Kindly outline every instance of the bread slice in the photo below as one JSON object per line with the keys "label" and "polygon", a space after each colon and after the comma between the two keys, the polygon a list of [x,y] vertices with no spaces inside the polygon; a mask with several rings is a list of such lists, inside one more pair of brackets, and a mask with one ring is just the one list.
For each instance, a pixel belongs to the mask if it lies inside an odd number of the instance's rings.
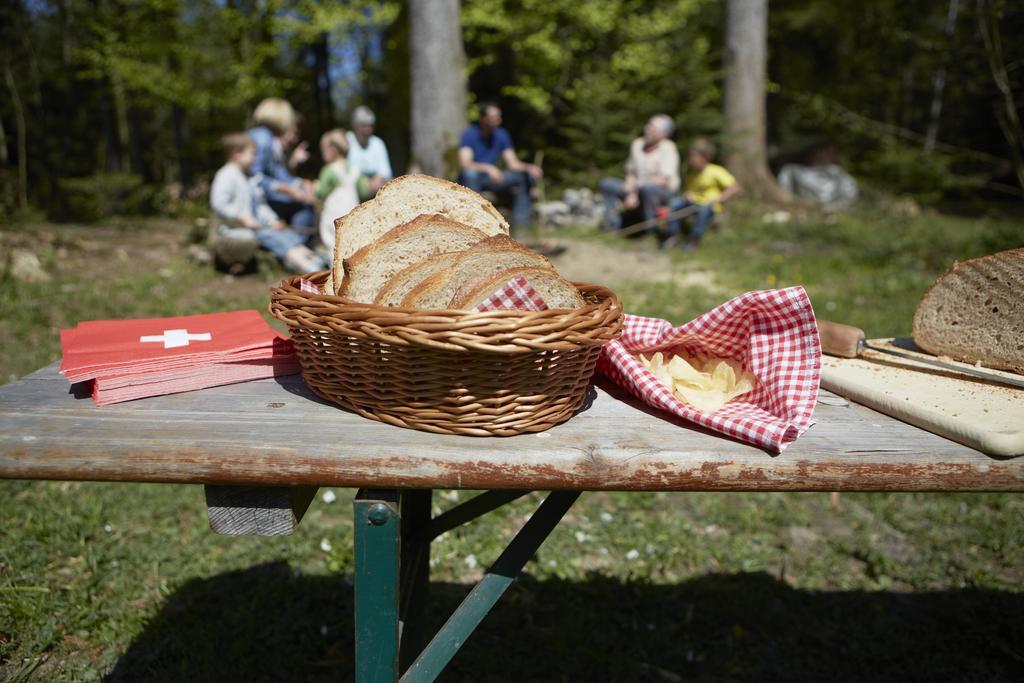
{"label": "bread slice", "polygon": [[335,287],[342,287],[344,268],[343,261],[393,228],[424,214],[439,214],[461,223],[474,227],[489,235],[508,234],[508,224],[498,211],[478,193],[448,181],[421,174],[411,174],[396,178],[381,188],[374,199],[365,202],[335,221],[336,236],[333,263]]}
{"label": "bread slice", "polygon": [[452,266],[457,260],[463,256],[464,251],[458,251],[439,254],[420,261],[397,272],[390,278],[374,299],[374,304],[386,306],[400,306],[403,300],[413,288],[425,279],[438,272]]}
{"label": "bread slice", "polygon": [[914,343],[931,353],[990,367],[1024,373],[1024,247],[956,263],[931,286],[917,306],[913,324]]}
{"label": "bread slice", "polygon": [[495,236],[481,241],[465,252],[449,267],[435,273],[414,286],[401,301],[403,307],[437,310],[446,310],[458,290],[463,286],[472,285],[497,272],[516,267],[541,267],[556,272],[548,259],[528,249],[509,237]]}
{"label": "bread slice", "polygon": [[549,309],[576,309],[586,304],[576,287],[549,268],[533,267],[504,269],[472,285],[462,287],[449,304],[449,308],[459,310],[473,310],[507,282],[518,275],[524,276],[538,293]]}
{"label": "bread slice", "polygon": [[440,253],[466,250],[487,237],[482,231],[436,214],[419,217],[392,229],[375,241],[360,249],[343,262],[346,275],[338,294],[362,303],[372,303],[385,283],[397,272],[410,265]]}

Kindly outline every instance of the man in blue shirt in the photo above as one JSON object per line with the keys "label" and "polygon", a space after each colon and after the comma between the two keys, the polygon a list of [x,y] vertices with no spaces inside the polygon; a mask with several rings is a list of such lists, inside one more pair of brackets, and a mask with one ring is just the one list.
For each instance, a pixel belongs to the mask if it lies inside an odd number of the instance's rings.
{"label": "man in blue shirt", "polygon": [[[523,162],[516,155],[510,134],[502,126],[502,111],[495,103],[486,102],[481,105],[478,122],[468,127],[461,136],[459,155],[460,172],[458,182],[475,191],[510,192],[514,196],[511,223],[513,228],[522,228],[529,224],[531,209],[530,189],[536,179],[542,176],[542,170],[536,165]],[[507,170],[501,170],[497,165],[503,160]]]}

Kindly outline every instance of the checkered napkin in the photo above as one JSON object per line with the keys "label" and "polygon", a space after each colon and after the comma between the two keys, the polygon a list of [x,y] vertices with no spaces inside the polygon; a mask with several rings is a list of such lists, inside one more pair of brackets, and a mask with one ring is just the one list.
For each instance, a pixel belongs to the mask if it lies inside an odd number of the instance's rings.
{"label": "checkered napkin", "polygon": [[319,286],[308,280],[304,278],[299,278],[300,291],[313,294],[322,294],[324,293]]}
{"label": "checkered napkin", "polygon": [[[598,369],[648,404],[687,419],[704,427],[779,453],[813,424],[811,419],[818,392],[821,361],[821,349],[814,315],[809,299],[801,286],[782,289],[748,292],[679,327],[674,327],[665,320],[626,315],[621,337],[605,344],[598,361]],[[759,379],[757,388],[714,413],[704,413],[679,400],[640,363],[634,354],[681,349],[691,353],[704,352],[741,361]]]}
{"label": "checkered napkin", "polygon": [[538,311],[546,310],[548,306],[525,277],[518,275],[508,281],[474,309],[476,311],[512,310]]}

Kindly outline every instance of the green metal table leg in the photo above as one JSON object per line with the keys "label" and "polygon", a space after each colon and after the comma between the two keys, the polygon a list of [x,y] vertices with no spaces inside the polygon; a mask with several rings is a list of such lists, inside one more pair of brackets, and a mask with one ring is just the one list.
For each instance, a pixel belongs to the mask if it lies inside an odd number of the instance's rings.
{"label": "green metal table leg", "polygon": [[399,615],[401,622],[399,656],[399,670],[405,670],[420,652],[428,640],[423,624],[429,589],[429,566],[431,538],[426,532],[431,522],[431,510],[432,490],[402,490],[399,495],[401,520]]}
{"label": "green metal table leg", "polygon": [[554,528],[579,496],[579,491],[562,491],[551,493],[482,579],[469,594],[402,677],[403,682],[431,681],[436,678],[513,581],[525,564]]}
{"label": "green metal table leg", "polygon": [[355,623],[356,681],[363,683],[391,682],[398,680],[399,648],[399,564],[401,521],[396,492],[392,490],[359,490],[354,501],[355,549]]}

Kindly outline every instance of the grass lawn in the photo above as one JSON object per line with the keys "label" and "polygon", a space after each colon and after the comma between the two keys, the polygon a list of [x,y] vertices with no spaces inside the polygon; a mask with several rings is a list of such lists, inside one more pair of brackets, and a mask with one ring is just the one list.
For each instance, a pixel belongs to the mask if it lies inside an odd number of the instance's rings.
{"label": "grass lawn", "polygon": [[[647,494],[585,493],[442,676],[442,680],[676,681],[689,680],[1020,680],[1024,673],[1020,630],[1024,623],[1024,498],[1008,494],[842,494],[836,506],[826,494]],[[0,680],[347,680],[353,677],[351,490],[334,490],[335,502],[316,500],[294,536],[271,538],[222,538],[208,531],[201,487],[192,486],[0,481]],[[643,240],[615,246],[667,264],[667,278],[646,271],[613,284],[631,312],[683,321],[747,289],[802,284],[820,316],[865,327],[870,336],[907,335],[916,300],[951,260],[1024,244],[1024,223],[1004,219],[908,218],[872,213],[769,224],[741,205],[696,254],[659,255]],[[58,330],[81,320],[266,307],[267,287],[282,275],[271,267],[244,278],[226,278],[189,263],[184,255],[185,224],[151,220],[100,226],[0,226],[0,249],[32,247],[54,279],[33,285],[0,278],[0,382],[22,376],[59,356]],[[541,499],[534,494],[441,538],[433,547],[431,619],[439,626]],[[466,499],[470,492],[437,491],[435,511]],[[570,230],[573,239],[592,242],[606,239]],[[707,274],[709,284],[697,285],[693,273]]]}

